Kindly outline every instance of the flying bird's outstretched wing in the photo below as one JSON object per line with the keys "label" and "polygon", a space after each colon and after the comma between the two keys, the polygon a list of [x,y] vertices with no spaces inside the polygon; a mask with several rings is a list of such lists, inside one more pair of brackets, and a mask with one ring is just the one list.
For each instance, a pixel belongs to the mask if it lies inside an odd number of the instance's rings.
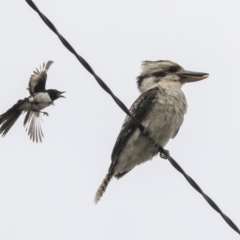
{"label": "flying bird's outstretched wing", "polygon": [[41,116],[39,112],[28,111],[25,117],[24,122],[24,126],[26,127],[26,131],[27,131],[30,138],[34,143],[34,141],[38,142],[38,141],[42,142],[42,138],[44,137],[41,126],[41,120],[42,122]]}
{"label": "flying bird's outstretched wing", "polygon": [[53,61],[48,61],[46,65],[43,62],[43,66],[41,69],[41,65],[39,71],[37,68],[33,73],[35,74],[31,75],[31,77],[28,85],[28,89],[31,95],[33,95],[35,93],[45,91],[45,86],[47,78],[47,72],[50,66],[52,65]]}

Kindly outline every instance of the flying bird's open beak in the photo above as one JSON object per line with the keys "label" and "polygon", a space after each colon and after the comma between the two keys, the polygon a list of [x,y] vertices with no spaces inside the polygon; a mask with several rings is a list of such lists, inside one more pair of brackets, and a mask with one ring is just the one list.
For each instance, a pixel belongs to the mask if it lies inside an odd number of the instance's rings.
{"label": "flying bird's open beak", "polygon": [[193,82],[199,81],[204,79],[208,77],[210,75],[207,73],[198,72],[186,71],[185,70],[183,71],[177,72],[177,74],[180,78],[180,82],[184,83]]}
{"label": "flying bird's open beak", "polygon": [[63,92],[59,92],[59,97],[65,98],[67,97],[60,95],[66,92],[64,90]]}

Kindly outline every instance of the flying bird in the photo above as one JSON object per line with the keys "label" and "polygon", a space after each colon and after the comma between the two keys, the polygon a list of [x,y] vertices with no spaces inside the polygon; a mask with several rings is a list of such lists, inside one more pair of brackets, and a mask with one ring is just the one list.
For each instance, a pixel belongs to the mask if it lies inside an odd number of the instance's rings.
{"label": "flying bird", "polygon": [[8,110],[0,116],[0,134],[4,137],[8,132],[22,113],[26,113],[24,121],[24,125],[29,134],[31,140],[38,142],[38,141],[42,142],[42,138],[44,137],[41,126],[41,113],[48,116],[48,112],[42,112],[41,110],[53,104],[54,101],[59,98],[65,96],[62,96],[63,92],[53,89],[46,90],[45,88],[47,77],[47,72],[50,66],[52,65],[53,61],[48,61],[46,66],[44,62],[42,69],[40,66],[40,69],[33,72],[33,76],[32,74],[27,88],[30,94],[30,96],[19,101]]}
{"label": "flying bird", "polygon": [[[145,61],[142,65],[142,72],[137,78],[137,85],[141,94],[132,105],[130,109],[131,114],[136,117],[149,132],[150,137],[158,144],[164,147],[170,139],[176,136],[183,122],[185,114],[187,110],[187,102],[184,94],[181,89],[184,83],[195,82],[207,78],[208,74],[206,73],[187,71],[182,67],[176,63],[166,60],[161,60],[159,61]],[[145,138],[137,128],[129,116],[126,117],[113,149],[111,157],[111,163],[108,172],[97,191],[95,198],[95,204],[100,200],[113,176],[118,179],[124,176],[136,166],[150,160],[158,154],[156,147]]]}

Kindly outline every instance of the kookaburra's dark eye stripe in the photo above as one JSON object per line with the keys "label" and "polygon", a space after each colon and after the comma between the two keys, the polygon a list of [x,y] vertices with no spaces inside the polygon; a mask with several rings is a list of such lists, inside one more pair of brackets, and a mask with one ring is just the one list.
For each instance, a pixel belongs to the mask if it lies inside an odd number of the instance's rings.
{"label": "kookaburra's dark eye stripe", "polygon": [[170,67],[169,70],[169,72],[177,72],[177,68],[173,67]]}
{"label": "kookaburra's dark eye stripe", "polygon": [[147,78],[147,75],[142,75],[141,77],[141,75],[137,77],[137,86],[139,87],[144,79]]}
{"label": "kookaburra's dark eye stripe", "polygon": [[150,77],[162,77],[166,76],[166,73],[162,71],[158,71],[160,72],[154,72],[150,74],[142,75],[138,76],[137,78],[137,82],[138,86],[140,86],[143,80]]}
{"label": "kookaburra's dark eye stripe", "polygon": [[158,77],[162,77],[166,76],[166,73],[162,71],[158,71],[160,72],[153,72],[150,76]]}

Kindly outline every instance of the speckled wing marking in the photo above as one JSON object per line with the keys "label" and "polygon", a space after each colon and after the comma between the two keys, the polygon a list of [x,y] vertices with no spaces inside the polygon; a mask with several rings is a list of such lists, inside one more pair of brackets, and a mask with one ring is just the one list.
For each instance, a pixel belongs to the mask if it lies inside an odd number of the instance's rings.
{"label": "speckled wing marking", "polygon": [[[154,88],[140,95],[138,99],[134,102],[130,109],[130,112],[141,122],[147,115],[151,109],[153,105],[153,102],[156,98],[157,93],[158,95],[158,89]],[[112,157],[112,163],[109,169],[110,172],[113,169],[117,162],[118,157],[128,140],[132,134],[136,129],[136,127],[130,117],[126,116],[126,118],[124,122],[119,135],[116,141],[115,145],[113,149],[111,159]]]}
{"label": "speckled wing marking", "polygon": [[35,74],[31,75],[31,77],[28,85],[28,89],[31,95],[33,95],[35,93],[45,91],[45,87],[47,78],[47,72],[49,68],[53,62],[54,61],[48,61],[46,65],[43,62],[43,67],[40,66],[40,70],[36,69],[36,71],[32,72]]}
{"label": "speckled wing marking", "polygon": [[[125,120],[112,152],[112,162],[111,164],[108,172],[97,191],[95,197],[95,203],[97,203],[105,192],[108,185],[113,176],[119,178],[125,174],[127,173],[125,172],[120,173],[122,174],[116,174],[114,169],[117,163],[118,159],[118,157],[130,137],[136,129],[135,125],[134,124],[131,119],[127,116]],[[147,115],[151,109],[158,93],[158,89],[156,88],[148,91],[139,96],[139,98],[135,101],[130,109],[130,112],[141,122]]]}
{"label": "speckled wing marking", "polygon": [[38,141],[42,142],[42,138],[44,137],[41,126],[41,120],[42,122],[41,116],[39,112],[28,111],[25,117],[24,122],[24,126],[26,127],[26,131],[27,131],[30,138],[34,143],[34,141],[38,142]]}

